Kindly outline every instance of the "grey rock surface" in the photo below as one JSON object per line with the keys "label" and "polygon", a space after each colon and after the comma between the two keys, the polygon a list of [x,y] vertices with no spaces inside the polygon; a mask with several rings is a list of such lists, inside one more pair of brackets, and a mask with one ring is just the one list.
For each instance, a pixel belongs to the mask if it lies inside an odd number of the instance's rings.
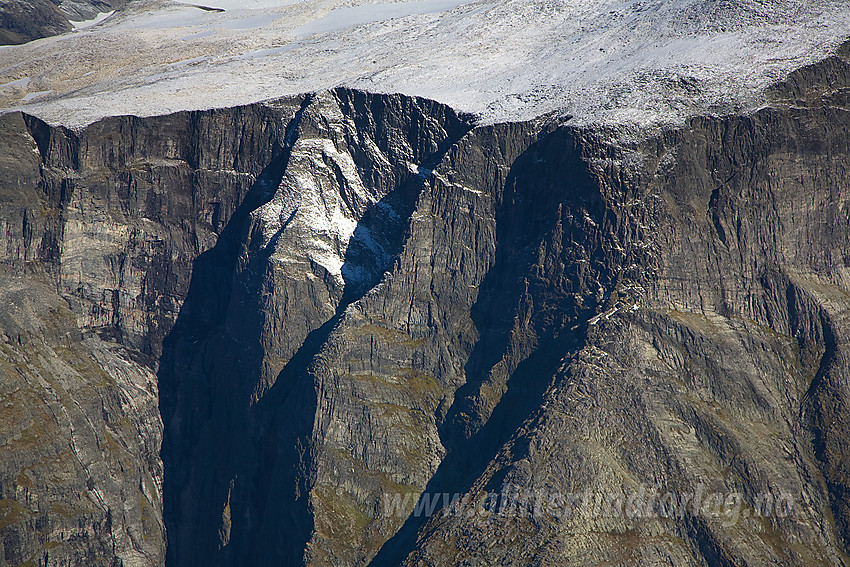
{"label": "grey rock surface", "polygon": [[[163,565],[165,552],[161,457],[162,426],[156,373],[163,337],[169,332],[185,297],[194,260],[215,244],[219,232],[246,196],[285,133],[279,109],[259,108],[170,116],[151,123],[124,117],[105,121],[81,133],[52,128],[31,117],[11,113],[1,117],[2,269],[3,406],[0,532],[3,564],[90,565],[94,564]],[[197,143],[214,137],[216,144]]]}
{"label": "grey rock surface", "polygon": [[549,118],[485,126],[429,100],[340,89],[239,108],[147,118],[114,117],[73,132],[18,113],[0,116],[0,210],[3,373],[0,377],[0,557],[6,564],[243,565],[561,565],[850,565],[850,356],[846,350],[850,326],[850,220],[848,202],[850,51],[845,46],[833,57],[797,71],[769,91],[770,106],[749,115],[694,117],[683,127],[647,131],[575,126]]}

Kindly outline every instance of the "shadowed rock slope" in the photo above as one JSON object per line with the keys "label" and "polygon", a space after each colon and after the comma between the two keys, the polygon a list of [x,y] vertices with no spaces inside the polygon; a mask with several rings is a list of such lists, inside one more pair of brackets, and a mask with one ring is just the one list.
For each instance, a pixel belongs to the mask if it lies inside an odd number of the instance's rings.
{"label": "shadowed rock slope", "polygon": [[66,0],[62,1],[52,0],[3,0],[0,4],[0,45],[21,44],[34,40],[67,32],[73,29],[72,21],[77,23],[94,19],[97,15],[125,7],[129,0]]}
{"label": "shadowed rock slope", "polygon": [[17,113],[0,117],[0,218],[3,237],[0,403],[0,555],[6,563],[163,565],[552,565],[561,564],[652,565],[847,565],[850,546],[850,353],[850,216],[849,53],[846,48],[770,89],[768,106],[748,115],[693,118],[681,127],[639,133],[627,128],[577,128],[551,119],[481,126],[433,101],[341,89],[241,108],[140,119],[117,116],[74,133]]}

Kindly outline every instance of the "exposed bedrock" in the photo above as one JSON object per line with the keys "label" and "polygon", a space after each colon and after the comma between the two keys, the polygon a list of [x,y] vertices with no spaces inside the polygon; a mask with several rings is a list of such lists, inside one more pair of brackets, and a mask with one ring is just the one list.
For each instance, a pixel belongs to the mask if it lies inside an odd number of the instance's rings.
{"label": "exposed bedrock", "polygon": [[[772,87],[766,108],[744,115],[693,118],[679,127],[640,132],[624,127],[576,128],[547,116],[531,122],[482,125],[433,101],[339,89],[238,108],[148,118],[114,117],[73,132],[18,113],[0,116],[0,231],[3,235],[0,406],[0,551],[4,564],[81,565],[387,565],[512,564],[846,565],[850,548],[850,350],[850,194],[850,71],[846,49]],[[569,495],[634,495],[643,490],[680,496],[697,492],[724,497],[722,504],[678,506],[673,513],[565,509]],[[414,514],[416,503],[443,493],[498,505],[459,510],[435,499],[427,514]],[[558,507],[498,508],[508,494],[563,499]]]}

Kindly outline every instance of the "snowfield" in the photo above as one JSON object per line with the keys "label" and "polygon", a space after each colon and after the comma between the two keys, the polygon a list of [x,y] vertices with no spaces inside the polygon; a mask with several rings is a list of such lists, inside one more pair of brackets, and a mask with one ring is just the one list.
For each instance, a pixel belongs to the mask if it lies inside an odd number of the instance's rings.
{"label": "snowfield", "polygon": [[428,97],[478,115],[483,122],[526,119],[549,112],[572,115],[575,123],[654,125],[679,122],[693,114],[743,111],[764,105],[763,89],[791,71],[829,55],[850,36],[850,4],[844,0],[417,0],[277,0],[199,2],[224,12],[162,0],[151,0],[65,35],[0,49],[0,109],[22,109],[52,122],[78,127],[110,114],[154,115],[179,110],[230,106],[343,85],[378,92],[397,92]]}

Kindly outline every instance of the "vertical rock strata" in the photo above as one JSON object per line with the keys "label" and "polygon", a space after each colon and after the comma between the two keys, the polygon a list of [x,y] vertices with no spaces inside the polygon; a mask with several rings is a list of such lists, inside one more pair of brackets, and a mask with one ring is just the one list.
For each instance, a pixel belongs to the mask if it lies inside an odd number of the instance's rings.
{"label": "vertical rock strata", "polygon": [[[165,348],[160,375],[166,434],[163,454],[167,469],[165,505],[170,541],[169,556],[177,564],[281,561],[298,564],[315,526],[319,538],[330,521],[335,534],[328,542],[349,561],[363,556],[360,540],[368,529],[361,509],[366,497],[382,487],[380,469],[362,470],[362,476],[348,475],[363,496],[324,496],[314,479],[328,467],[372,466],[347,453],[348,446],[334,447],[337,436],[364,440],[380,434],[368,422],[368,407],[347,399],[353,375],[368,375],[352,355],[352,371],[330,376],[335,355],[325,351],[357,312],[356,303],[394,268],[414,208],[433,164],[470,128],[450,110],[429,101],[368,95],[340,90],[306,99],[289,138],[284,162],[264,203],[242,217],[234,216],[214,249],[198,260],[184,307]],[[370,327],[351,330],[357,345],[374,334],[401,343],[396,356],[410,356],[409,344],[418,342],[386,321],[375,320]],[[430,405],[410,394],[425,395],[434,378],[409,370],[423,385],[420,390],[397,394],[403,403]],[[320,433],[329,419],[348,431]],[[439,446],[438,436],[432,430],[429,442]],[[432,461],[436,456],[414,449]],[[428,470],[418,472],[422,483]]]}
{"label": "vertical rock strata", "polygon": [[[482,503],[489,494],[542,496],[541,513],[517,513],[500,499],[495,513],[443,511],[427,521],[410,521],[381,552],[374,564],[458,564],[582,564],[843,565],[848,563],[847,471],[850,465],[846,349],[848,291],[848,180],[847,60],[844,54],[798,72],[770,92],[771,107],[746,116],[693,119],[683,128],[637,141],[617,132],[557,130],[528,149],[532,164],[544,159],[550,164],[532,177],[539,190],[554,173],[560,201],[550,234],[528,247],[532,269],[521,276],[528,293],[511,304],[524,342],[538,341],[527,365],[516,366],[499,401],[512,400],[512,386],[525,393],[540,379],[531,408],[495,439],[481,466],[463,479],[435,482],[433,492],[466,492]],[[665,515],[628,509],[628,497],[645,489],[678,496],[697,493],[739,496],[741,506],[681,506]],[[592,243],[583,259],[573,256],[580,241],[573,235],[559,251],[559,235],[572,219],[583,219]],[[573,154],[588,177],[576,200],[569,197],[579,183],[556,171]],[[572,301],[592,312],[547,328],[547,308],[562,316]],[[572,330],[574,343],[554,344],[546,361],[543,337]],[[458,461],[467,462],[483,444],[467,432]],[[557,207],[538,200],[537,221],[523,226],[542,226]],[[560,291],[562,266],[587,263]],[[499,404],[479,432],[501,429],[504,418],[493,424]],[[789,507],[764,510],[765,502],[782,497]],[[473,398],[483,411],[470,414],[487,418],[486,395]],[[611,496],[621,495],[617,512],[604,513]],[[604,498],[601,506],[586,508],[584,495]],[[551,495],[562,495],[561,508],[547,512]],[[535,281],[546,282],[537,294],[531,292]]]}
{"label": "vertical rock strata", "polygon": [[[251,106],[146,119],[116,116],[74,133],[17,113],[0,116],[0,231],[3,235],[0,403],[0,555],[5,564],[226,565],[668,564],[837,565],[850,563],[850,383],[850,272],[848,53],[844,50],[771,88],[767,107],[747,115],[693,118],[681,127],[649,132],[610,127],[578,128],[551,119],[481,126],[433,101],[341,89]],[[696,491],[735,497],[734,506],[681,506],[663,515],[653,508],[568,509],[570,495],[632,496],[644,490],[681,496]],[[430,514],[414,514],[414,504],[444,494],[496,506],[429,507]],[[506,494],[532,498],[531,507],[506,508]],[[763,514],[766,497],[787,507]],[[538,502],[557,495],[561,508]]]}
{"label": "vertical rock strata", "polygon": [[1,264],[0,365],[0,453],[0,565],[163,565],[165,557],[161,446],[163,428],[160,416],[157,371],[163,339],[170,330],[184,300],[195,258],[213,246],[238,206],[256,193],[265,167],[285,145],[286,124],[301,102],[297,100],[279,104],[140,120],[132,117],[114,117],[75,133],[17,113],[0,116],[0,202]]}

